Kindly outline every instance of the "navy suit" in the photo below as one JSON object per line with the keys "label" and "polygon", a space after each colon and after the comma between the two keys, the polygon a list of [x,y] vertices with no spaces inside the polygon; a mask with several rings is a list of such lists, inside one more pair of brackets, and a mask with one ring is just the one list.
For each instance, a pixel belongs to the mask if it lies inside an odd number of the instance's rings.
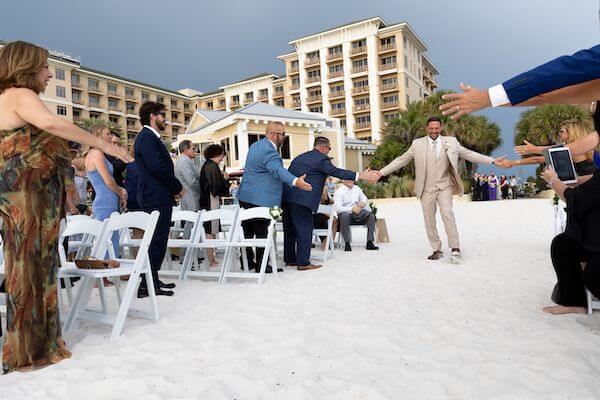
{"label": "navy suit", "polygon": [[561,88],[582,83],[600,78],[600,44],[588,49],[579,51],[570,56],[562,56],[528,71],[518,75],[503,83],[504,88],[512,105],[516,105],[536,96],[542,94],[550,92]]}
{"label": "navy suit", "polygon": [[313,188],[311,192],[302,191],[295,187],[285,187],[283,194],[283,205],[284,209],[283,218],[285,236],[284,249],[284,259],[287,264],[309,265],[313,226],[313,214],[317,212],[326,178],[330,176],[346,180],[356,180],[356,172],[337,168],[333,165],[330,158],[317,150],[313,149],[296,157],[292,162],[289,168],[290,173],[297,176],[307,175],[305,179]]}
{"label": "navy suit", "polygon": [[149,259],[152,270],[155,287],[158,290],[158,272],[165,256],[175,195],[181,192],[182,186],[174,174],[174,166],[168,151],[163,143],[151,129],[143,128],[136,138],[134,148],[135,162],[138,170],[137,187],[137,200],[140,207],[146,212],[150,213],[156,209],[160,214],[157,224],[149,249]]}

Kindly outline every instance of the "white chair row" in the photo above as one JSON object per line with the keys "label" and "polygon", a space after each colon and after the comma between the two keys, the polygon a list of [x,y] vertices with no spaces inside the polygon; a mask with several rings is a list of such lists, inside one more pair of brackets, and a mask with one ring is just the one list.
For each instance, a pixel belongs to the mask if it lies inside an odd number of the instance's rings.
{"label": "white chair row", "polygon": [[[74,277],[81,278],[67,318],[64,325],[65,332],[70,330],[78,320],[89,320],[106,323],[113,325],[111,340],[120,335],[127,315],[133,315],[151,319],[157,323],[159,319],[159,315],[148,256],[148,249],[160,214],[156,211],[149,214],[142,212],[131,212],[119,215],[115,213],[108,219],[102,222],[90,219],[71,219],[67,224],[59,239],[59,249],[62,265],[60,270],[59,277],[64,279]],[[121,263],[118,268],[93,269],[79,269],[72,263],[67,262],[66,256],[62,244],[65,239],[75,236],[91,237],[92,245],[89,256],[99,259],[103,259],[107,253],[111,254],[112,244],[110,240],[114,232],[120,232],[132,229],[137,229],[143,231],[143,236],[140,240],[136,257],[116,259]],[[148,285],[150,312],[143,312],[131,309],[131,304],[141,279],[142,273],[145,277]],[[104,278],[113,279],[117,293],[118,310],[116,315],[109,315],[105,302],[102,282]],[[95,284],[99,287],[102,306],[102,311],[94,311],[87,308]],[[120,279],[123,275],[129,278],[124,294],[120,294]],[[87,247],[87,242],[82,245]]]}

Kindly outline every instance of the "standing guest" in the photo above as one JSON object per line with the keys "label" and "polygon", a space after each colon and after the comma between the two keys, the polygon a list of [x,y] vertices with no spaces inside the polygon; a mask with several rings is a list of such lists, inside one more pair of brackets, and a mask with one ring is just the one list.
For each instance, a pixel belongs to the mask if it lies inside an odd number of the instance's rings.
{"label": "standing guest", "polygon": [[[97,148],[90,148],[85,157],[85,166],[88,178],[92,185],[96,194],[92,205],[92,209],[95,219],[102,221],[110,217],[113,212],[119,212],[120,206],[125,207],[127,200],[127,191],[116,183],[113,176],[113,166],[107,159],[102,151]],[[90,128],[92,134],[100,138],[110,144],[112,136],[109,128],[104,125],[95,125]],[[115,254],[118,258],[118,232],[114,232],[112,239]]]}
{"label": "standing guest", "polygon": [[[266,125],[266,137],[252,144],[249,149],[245,163],[243,179],[238,192],[238,196],[240,207],[244,208],[281,206],[283,185],[295,186],[304,191],[312,191],[312,186],[304,180],[305,176],[296,177],[283,167],[282,159],[278,151],[285,139],[284,123],[272,121]],[[246,238],[266,238],[269,221],[261,219],[251,219],[243,223],[244,234]],[[252,248],[247,248],[247,257],[250,269],[255,269],[257,273],[261,271],[256,267],[261,265],[264,249],[257,248],[255,260]],[[266,266],[267,273],[271,271],[271,266]]]}
{"label": "standing guest", "polygon": [[[181,183],[185,191],[185,195],[180,198],[180,205],[182,210],[198,211],[200,199],[200,184],[199,180],[200,174],[198,169],[195,165],[193,160],[196,156],[196,149],[189,140],[184,140],[179,145],[179,149],[180,155],[177,159],[175,166],[175,176]],[[186,222],[184,228],[184,237],[189,238],[192,225],[192,222]]]}
{"label": "standing guest", "polygon": [[415,191],[422,204],[425,225],[428,238],[433,252],[427,259],[434,260],[442,259],[443,254],[441,249],[442,243],[437,232],[436,221],[437,206],[439,207],[451,250],[452,261],[458,261],[461,256],[458,232],[452,208],[453,194],[463,195],[464,190],[458,169],[458,163],[459,157],[475,163],[497,164],[506,169],[506,160],[502,157],[495,159],[467,149],[461,145],[455,137],[441,136],[442,128],[441,118],[435,117],[429,117],[426,126],[427,136],[414,140],[407,152],[398,157],[380,171],[380,175],[385,176],[401,168],[414,159],[415,163]]}
{"label": "standing guest", "polygon": [[87,175],[85,165],[85,157],[78,156],[72,161],[72,165],[74,169],[74,183],[77,194],[78,201],[75,207],[77,208],[79,214],[85,215],[89,215],[89,211],[87,201],[87,186],[89,181]]}
{"label": "standing guest", "polygon": [[511,192],[512,199],[516,199],[517,197],[517,180],[515,176],[511,176],[510,179],[509,183],[509,187]]}
{"label": "standing guest", "polygon": [[497,189],[498,181],[494,173],[490,173],[488,180],[488,199],[491,200],[496,200],[497,198]]}
{"label": "standing guest", "polygon": [[127,165],[125,177],[125,187],[128,195],[127,198],[127,211],[140,211],[142,210],[137,200],[137,190],[139,171],[137,165],[135,161],[128,164]]}
{"label": "standing guest", "polygon": [[489,199],[489,194],[488,181],[489,177],[487,175],[483,175],[481,178],[480,183],[480,188],[481,200],[484,201],[488,201]]}
{"label": "standing guest", "polygon": [[[221,201],[221,197],[229,197],[229,190],[228,175],[220,170],[219,166],[222,162],[225,156],[225,152],[224,147],[214,144],[207,147],[204,152],[205,163],[203,165],[200,172],[200,207],[204,210],[212,210],[219,209]],[[208,238],[214,239],[220,229],[218,220],[205,222],[204,228]],[[211,266],[218,265],[213,248],[207,249],[207,256]]]}
{"label": "standing guest", "polygon": [[[378,177],[375,171],[365,171],[359,174],[353,171],[336,168],[332,163],[328,155],[331,149],[330,140],[321,136],[314,139],[313,149],[298,156],[291,161],[289,171],[296,176],[306,175],[306,181],[313,186],[313,191],[306,192],[294,187],[285,187],[283,193],[283,201],[284,249],[284,260],[288,266],[295,266],[300,270],[317,269],[321,266],[310,264],[310,255],[313,226],[313,214],[317,211],[327,176],[331,176],[346,180],[371,179]],[[370,244],[367,248],[372,246],[372,238]]]}
{"label": "standing guest", "polygon": [[509,183],[505,175],[501,175],[500,183],[501,193],[502,199],[508,199]]}
{"label": "standing guest", "polygon": [[[115,181],[119,187],[125,187],[125,175],[127,164],[115,157],[108,155],[106,155],[107,160],[112,164],[113,168],[113,177]],[[117,146],[120,146],[120,134],[115,130],[111,130],[111,142]]]}
{"label": "standing guest", "polygon": [[336,191],[334,195],[334,206],[338,216],[341,235],[345,242],[345,251],[351,251],[350,236],[350,225],[367,225],[367,241],[366,250],[378,250],[379,248],[374,245],[374,235],[376,224],[376,219],[371,210],[366,196],[360,187],[354,184],[354,180],[343,180],[341,185]]}
{"label": "standing guest", "polygon": [[480,201],[480,174],[476,173],[475,173],[472,180],[472,200],[475,201]]}
{"label": "standing guest", "polygon": [[2,354],[2,367],[4,372],[55,363],[71,356],[62,338],[57,303],[56,273],[60,263],[57,247],[60,221],[65,215],[65,191],[70,165],[67,155],[67,140],[98,148],[129,162],[131,158],[120,149],[97,138],[66,120],[51,113],[39,97],[52,77],[48,64],[48,51],[30,43],[18,41],[6,44],[0,51],[0,136],[3,140],[0,155],[0,213],[3,225],[5,281],[7,304],[7,328]]}
{"label": "standing guest", "polygon": [[[181,183],[175,176],[173,163],[169,153],[161,139],[160,132],[165,129],[166,119],[165,107],[162,103],[146,102],[141,105],[139,112],[143,128],[136,138],[134,146],[135,158],[139,173],[137,197],[138,203],[145,212],[159,211],[160,215],[149,248],[149,260],[151,265],[154,288],[157,295],[171,296],[175,293],[171,290],[175,287],[174,283],[165,283],[159,280],[158,274],[165,256],[170,228],[173,206],[176,198],[181,198],[185,193]],[[138,291],[138,298],[148,297],[148,286],[144,275]]]}

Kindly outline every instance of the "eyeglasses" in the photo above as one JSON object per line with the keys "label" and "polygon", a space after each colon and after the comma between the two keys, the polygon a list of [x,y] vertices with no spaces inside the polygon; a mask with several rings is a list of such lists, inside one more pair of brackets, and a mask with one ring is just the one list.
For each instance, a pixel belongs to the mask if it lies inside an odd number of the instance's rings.
{"label": "eyeglasses", "polygon": [[165,111],[161,111],[161,112],[154,113],[155,116],[158,116],[163,115],[161,116],[166,117],[166,113]]}

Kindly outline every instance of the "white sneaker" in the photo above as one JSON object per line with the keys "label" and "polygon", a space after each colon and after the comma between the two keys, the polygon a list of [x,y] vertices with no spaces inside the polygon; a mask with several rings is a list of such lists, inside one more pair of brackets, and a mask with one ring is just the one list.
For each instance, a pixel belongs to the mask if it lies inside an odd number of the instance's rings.
{"label": "white sneaker", "polygon": [[451,253],[450,262],[453,264],[460,264],[461,262],[461,254],[460,249],[452,249]]}

